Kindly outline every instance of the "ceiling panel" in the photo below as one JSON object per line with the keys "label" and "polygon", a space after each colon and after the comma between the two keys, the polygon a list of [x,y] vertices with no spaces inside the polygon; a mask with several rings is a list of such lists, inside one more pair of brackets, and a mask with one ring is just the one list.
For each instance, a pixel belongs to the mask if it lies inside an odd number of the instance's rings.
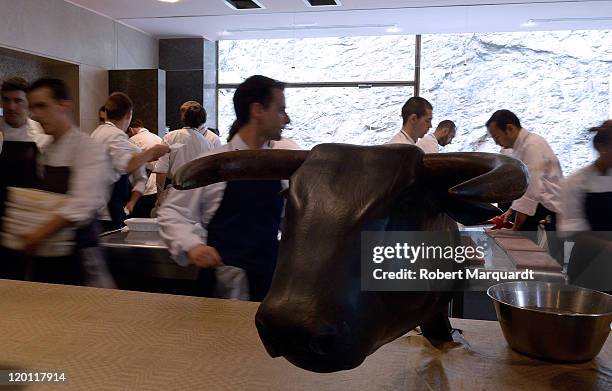
{"label": "ceiling panel", "polygon": [[[612,29],[612,1],[593,0],[589,1],[560,0],[556,1],[536,0],[479,0],[475,1],[447,0],[406,1],[402,0],[341,0],[343,6],[315,8],[308,7],[303,0],[259,0],[267,9],[240,11],[226,6],[223,0],[182,0],[177,3],[165,3],[155,0],[72,0],[70,2],[87,8],[159,37],[179,37],[202,36],[212,40],[223,39],[275,38],[398,34],[461,32],[511,31],[574,29]],[[537,22],[527,23],[530,19]]]}

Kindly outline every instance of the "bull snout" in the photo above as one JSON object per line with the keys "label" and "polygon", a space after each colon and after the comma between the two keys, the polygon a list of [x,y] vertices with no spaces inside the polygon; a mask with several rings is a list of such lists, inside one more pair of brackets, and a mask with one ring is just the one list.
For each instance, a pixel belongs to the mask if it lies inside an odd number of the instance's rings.
{"label": "bull snout", "polygon": [[261,339],[268,353],[273,357],[284,356],[287,360],[300,367],[309,370],[319,372],[329,372],[352,368],[358,365],[365,359],[365,355],[358,354],[356,348],[358,344],[353,337],[350,326],[345,322],[335,322],[331,320],[319,320],[314,322],[306,317],[300,316],[300,312],[290,311],[271,311],[260,308],[256,316],[256,325]]}

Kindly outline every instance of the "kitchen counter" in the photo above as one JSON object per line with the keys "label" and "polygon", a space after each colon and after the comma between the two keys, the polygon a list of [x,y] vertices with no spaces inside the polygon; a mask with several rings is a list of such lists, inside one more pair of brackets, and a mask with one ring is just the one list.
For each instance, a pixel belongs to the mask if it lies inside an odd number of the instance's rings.
{"label": "kitchen counter", "polygon": [[159,232],[132,232],[113,231],[100,235],[100,245],[103,249],[111,271],[120,289],[124,289],[183,294],[197,294],[196,280],[199,270],[194,266],[182,267],[171,259],[167,248],[159,236]]}
{"label": "kitchen counter", "polygon": [[463,343],[447,343],[435,347],[421,336],[410,334],[382,347],[356,369],[332,374],[316,374],[299,369],[282,358],[271,359],[266,353],[258,337],[254,322],[257,303],[79,287],[0,280],[0,329],[0,369],[60,371],[65,372],[68,382],[56,388],[63,390],[113,390],[118,389],[174,390],[178,389],[205,390],[433,390],[441,389],[464,390],[524,390],[573,389],[612,390],[612,339],[608,340],[599,356],[590,362],[579,364],[558,364],[531,359],[514,352],[506,345],[498,322],[451,319],[453,326],[463,330]]}

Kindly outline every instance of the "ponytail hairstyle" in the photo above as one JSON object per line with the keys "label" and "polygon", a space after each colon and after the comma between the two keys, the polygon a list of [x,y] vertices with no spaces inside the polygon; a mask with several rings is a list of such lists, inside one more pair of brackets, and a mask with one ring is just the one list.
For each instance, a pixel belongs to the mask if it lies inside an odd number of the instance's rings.
{"label": "ponytail hairstyle", "polygon": [[593,139],[593,145],[595,149],[599,151],[603,147],[612,144],[612,120],[608,120],[603,122],[600,126],[589,129],[590,132],[594,132],[596,133]]}
{"label": "ponytail hairstyle", "polygon": [[272,101],[274,89],[284,90],[285,84],[276,80],[260,75],[255,75],[248,78],[238,86],[233,97],[233,101],[236,119],[230,128],[227,140],[229,142],[238,132],[238,131],[250,121],[250,108],[252,103],[259,103],[267,109]]}

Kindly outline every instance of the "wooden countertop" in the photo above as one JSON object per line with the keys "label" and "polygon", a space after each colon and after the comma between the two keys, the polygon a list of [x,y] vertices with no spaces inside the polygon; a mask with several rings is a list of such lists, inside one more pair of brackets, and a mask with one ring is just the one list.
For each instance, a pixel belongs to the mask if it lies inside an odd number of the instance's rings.
{"label": "wooden countertop", "polygon": [[253,320],[258,304],[253,303],[145,293],[0,280],[0,369],[65,371],[69,382],[55,389],[112,390],[116,389],[177,390],[358,390],[423,390],[450,389],[485,390],[518,389],[531,391],[549,389],[612,389],[612,337],[608,340],[599,356],[589,363],[570,365],[548,363],[527,358],[509,349],[496,322],[453,319],[453,326],[462,329],[467,344],[448,343],[436,348],[421,336],[405,336],[381,348],[356,369],[332,374],[315,374],[295,367],[282,358],[272,359],[267,355],[258,337]]}

